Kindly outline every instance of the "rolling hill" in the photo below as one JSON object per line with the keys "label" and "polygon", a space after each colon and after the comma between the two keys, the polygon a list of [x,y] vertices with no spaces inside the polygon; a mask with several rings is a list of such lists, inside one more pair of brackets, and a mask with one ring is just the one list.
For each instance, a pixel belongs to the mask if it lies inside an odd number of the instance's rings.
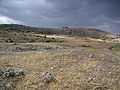
{"label": "rolling hill", "polygon": [[[32,27],[14,24],[2,24],[0,27],[0,90],[119,90],[120,88],[120,41],[116,41],[110,38],[115,38],[117,35],[95,29],[81,28],[68,28],[66,27],[58,29],[52,28],[46,28]],[[47,74],[48,79],[44,79]],[[49,78],[50,77],[54,78],[51,81]],[[50,80],[48,83],[46,80]]]}
{"label": "rolling hill", "polygon": [[48,34],[52,35],[53,34],[62,35],[77,36],[86,37],[95,38],[106,39],[111,38],[115,38],[116,36],[115,34],[111,34],[111,33],[96,29],[88,28],[58,28],[60,29],[56,28],[47,28],[33,27],[21,25],[15,24],[1,24],[0,27],[0,36],[2,36],[2,32],[4,35],[4,33],[11,32],[18,32],[18,33],[20,32],[25,33],[29,33],[31,32],[39,34]]}

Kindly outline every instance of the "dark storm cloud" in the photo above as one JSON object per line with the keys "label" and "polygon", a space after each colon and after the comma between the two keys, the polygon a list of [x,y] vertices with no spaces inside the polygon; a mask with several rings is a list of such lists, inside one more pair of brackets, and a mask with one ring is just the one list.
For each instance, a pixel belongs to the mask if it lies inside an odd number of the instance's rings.
{"label": "dark storm cloud", "polygon": [[0,0],[0,23],[17,23],[34,26],[51,27],[60,27],[64,26],[75,27],[88,27],[101,29],[112,32],[120,32],[120,11],[119,13],[120,7],[120,0]]}

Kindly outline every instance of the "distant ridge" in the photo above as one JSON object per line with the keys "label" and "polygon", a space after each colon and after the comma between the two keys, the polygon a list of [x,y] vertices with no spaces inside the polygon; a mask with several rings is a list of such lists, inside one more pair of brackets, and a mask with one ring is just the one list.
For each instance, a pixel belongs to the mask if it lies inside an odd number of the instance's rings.
{"label": "distant ridge", "polygon": [[115,38],[117,35],[111,33],[96,29],[90,28],[47,28],[33,27],[27,26],[16,24],[1,24],[0,26],[0,30],[4,30],[8,32],[25,32],[27,33],[32,32],[42,34],[49,34],[53,35],[51,34],[63,35],[78,36],[84,37],[97,38],[105,39],[110,38]]}

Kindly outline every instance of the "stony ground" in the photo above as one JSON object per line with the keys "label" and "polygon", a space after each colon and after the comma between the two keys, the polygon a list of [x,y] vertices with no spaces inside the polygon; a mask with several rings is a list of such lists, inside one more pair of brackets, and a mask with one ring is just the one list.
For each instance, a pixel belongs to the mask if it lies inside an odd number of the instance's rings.
{"label": "stony ground", "polygon": [[[68,38],[67,37],[66,42],[60,43],[43,43],[35,44],[37,43],[25,44],[18,44],[2,45],[0,49],[0,71],[2,71],[6,69],[6,68],[10,68],[14,70],[16,70],[16,68],[20,68],[24,71],[24,75],[16,77],[5,77],[7,78],[0,77],[0,90],[52,90],[120,90],[120,51],[110,50],[109,51],[108,46],[112,44],[111,43],[89,42],[78,41],[82,39],[74,39]],[[45,72],[49,72],[55,79],[54,81],[49,81],[51,82],[47,83],[43,80],[43,73]],[[82,47],[81,46],[82,44],[87,45]],[[51,76],[47,76],[48,79]],[[90,46],[88,47],[85,46]]]}
{"label": "stony ground", "polygon": [[17,55],[26,54],[37,53],[41,53],[45,51],[55,50],[59,49],[63,49],[58,47],[45,46],[32,44],[11,44],[13,45],[9,45],[0,47],[0,54],[1,56],[6,55]]}

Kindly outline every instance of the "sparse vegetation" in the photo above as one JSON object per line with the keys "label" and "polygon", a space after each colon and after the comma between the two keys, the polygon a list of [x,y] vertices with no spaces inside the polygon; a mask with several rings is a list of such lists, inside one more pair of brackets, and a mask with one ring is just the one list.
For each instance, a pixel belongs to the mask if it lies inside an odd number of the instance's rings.
{"label": "sparse vegetation", "polygon": [[[110,41],[111,37],[110,39],[104,38],[106,39],[100,38],[94,36],[96,32],[100,32],[101,33],[101,31],[92,30],[95,32],[94,33],[89,37],[88,38],[89,34],[81,30],[80,31],[75,29],[71,30],[70,28],[64,28],[64,30],[60,29],[60,32],[59,30],[51,29],[43,29],[37,28],[27,27],[20,25],[16,25],[12,24],[8,25],[5,24],[0,26],[0,73],[1,71],[0,78],[0,90],[4,90],[8,89],[15,90],[67,90],[119,90],[120,88],[120,42],[114,42]],[[16,76],[15,77],[16,73],[21,75],[20,76]],[[7,77],[4,80],[3,76]],[[22,74],[23,72],[24,70],[24,75]],[[102,32],[102,33],[106,33],[107,32]],[[101,34],[98,35],[100,35],[99,37],[101,37]],[[6,69],[8,69],[7,71],[6,73]],[[72,31],[72,33],[69,32]],[[36,30],[41,30],[39,31]],[[80,32],[82,31],[83,33]]]}
{"label": "sparse vegetation", "polygon": [[112,50],[120,51],[120,43],[116,44],[112,46]]}
{"label": "sparse vegetation", "polygon": [[21,25],[13,24],[3,24],[1,25],[0,26],[0,30],[4,30],[8,32],[15,32],[13,31],[18,32],[26,33],[33,32],[39,34],[46,34],[53,35],[51,34],[64,35],[79,36],[84,37],[99,38],[105,39],[110,38],[110,35],[114,36],[115,37],[117,36],[112,34],[111,35],[110,33],[95,29],[87,28],[68,28],[66,27],[59,29],[45,28],[41,28],[31,27]]}

